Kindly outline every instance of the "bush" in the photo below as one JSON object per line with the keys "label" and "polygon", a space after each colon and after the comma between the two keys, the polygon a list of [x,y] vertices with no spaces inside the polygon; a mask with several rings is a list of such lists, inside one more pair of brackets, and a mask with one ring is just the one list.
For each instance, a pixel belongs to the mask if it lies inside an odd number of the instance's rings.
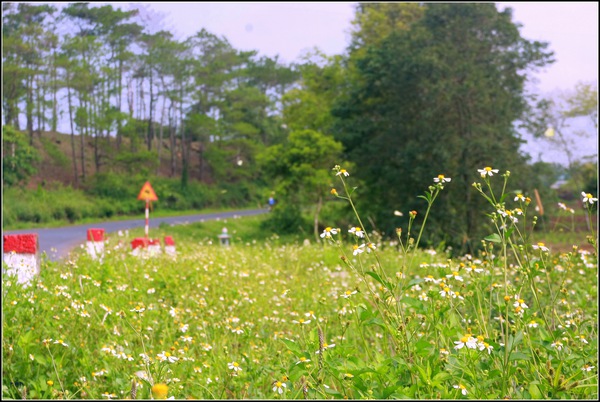
{"label": "bush", "polygon": [[298,206],[290,204],[278,204],[273,209],[269,218],[261,223],[261,229],[271,231],[280,234],[290,234],[297,233],[308,227],[308,222],[304,219]]}

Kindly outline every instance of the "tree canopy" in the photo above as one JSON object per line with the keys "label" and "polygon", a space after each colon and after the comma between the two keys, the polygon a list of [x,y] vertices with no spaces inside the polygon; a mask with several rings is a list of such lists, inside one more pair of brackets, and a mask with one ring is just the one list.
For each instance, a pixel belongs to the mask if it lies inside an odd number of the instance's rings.
{"label": "tree canopy", "polygon": [[475,214],[477,198],[472,196],[471,187],[476,169],[486,166],[513,170],[518,176],[526,177],[526,157],[519,153],[520,139],[512,124],[525,111],[524,86],[527,71],[552,62],[551,53],[547,51],[547,44],[527,41],[521,37],[509,11],[498,12],[494,4],[450,4],[428,3],[423,6],[423,15],[407,29],[394,30],[364,51],[349,58],[357,70],[348,85],[348,89],[333,108],[333,115],[337,117],[335,135],[343,144],[348,157],[358,168],[356,174],[369,187],[363,194],[370,215],[380,228],[392,233],[391,218],[393,211],[400,208],[410,210],[423,207],[417,197],[439,173],[454,178],[443,203],[432,217],[434,232],[432,240],[466,244],[484,229],[482,217]]}

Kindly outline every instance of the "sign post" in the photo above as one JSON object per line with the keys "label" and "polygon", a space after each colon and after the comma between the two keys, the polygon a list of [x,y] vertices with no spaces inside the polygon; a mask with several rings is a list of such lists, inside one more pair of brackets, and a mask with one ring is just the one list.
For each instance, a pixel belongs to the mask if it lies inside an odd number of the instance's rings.
{"label": "sign post", "polygon": [[137,198],[138,200],[142,200],[146,202],[145,209],[145,238],[148,242],[149,234],[149,205],[151,201],[157,201],[158,199],[153,189],[148,181],[143,185],[143,186]]}

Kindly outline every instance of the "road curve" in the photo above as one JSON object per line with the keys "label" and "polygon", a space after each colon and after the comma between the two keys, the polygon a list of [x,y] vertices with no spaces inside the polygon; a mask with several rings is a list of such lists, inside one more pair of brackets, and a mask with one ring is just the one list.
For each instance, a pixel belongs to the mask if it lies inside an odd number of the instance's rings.
{"label": "road curve", "polygon": [[[29,229],[9,231],[3,231],[3,235],[12,234],[37,233],[39,241],[40,254],[45,252],[47,257],[51,261],[57,261],[68,256],[69,252],[80,245],[85,243],[87,239],[87,230],[91,228],[97,228],[104,229],[106,233],[129,230],[136,228],[144,228],[145,224],[145,217],[140,219],[97,223],[56,228]],[[158,227],[162,223],[173,225],[184,224],[208,220],[233,218],[235,216],[249,216],[261,214],[268,212],[268,209],[256,209],[252,210],[247,210],[211,213],[182,216],[173,217],[153,218],[149,219],[149,229]]]}

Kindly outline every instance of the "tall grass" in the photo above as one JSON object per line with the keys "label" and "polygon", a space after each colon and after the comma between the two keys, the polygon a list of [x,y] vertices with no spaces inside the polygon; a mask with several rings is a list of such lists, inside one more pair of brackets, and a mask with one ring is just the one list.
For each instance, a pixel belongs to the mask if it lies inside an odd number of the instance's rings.
{"label": "tall grass", "polygon": [[[364,226],[357,210],[353,227],[327,227],[322,234],[323,243],[305,241],[285,242],[275,234],[256,236],[260,226],[256,217],[157,229],[152,238],[172,233],[177,243],[177,256],[132,257],[128,245],[131,237],[111,235],[103,262],[91,260],[85,253],[74,254],[69,262],[43,262],[42,273],[28,288],[3,275],[3,398],[68,398],[321,399],[463,399],[559,399],[597,399],[597,254],[575,248],[563,254],[547,250],[543,239],[525,231],[535,219],[527,198],[508,192],[509,174],[485,174],[473,188],[490,202],[487,213],[498,229],[482,240],[483,253],[452,258],[443,250],[419,249],[420,233],[411,232],[415,220],[426,221],[430,208],[452,182],[440,175],[423,193],[429,208],[423,211],[402,211],[407,223],[397,230],[398,240],[385,240]],[[342,187],[332,192],[353,205],[350,179],[339,166],[335,168]],[[231,247],[219,247],[216,237],[221,226],[227,226],[234,241]],[[498,195],[491,191],[490,180],[503,180],[504,190]]]}

